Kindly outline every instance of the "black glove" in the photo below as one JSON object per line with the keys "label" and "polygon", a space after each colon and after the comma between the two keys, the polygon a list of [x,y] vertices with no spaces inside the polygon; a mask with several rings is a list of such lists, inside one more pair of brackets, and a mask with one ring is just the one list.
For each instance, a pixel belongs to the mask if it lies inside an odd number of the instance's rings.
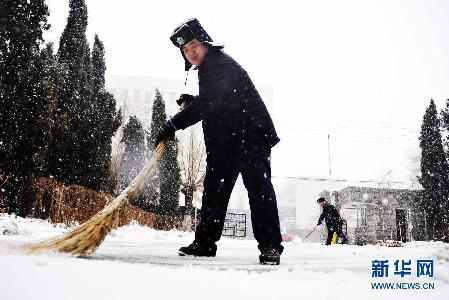
{"label": "black glove", "polygon": [[321,222],[319,222],[318,221],[317,226],[321,225]]}
{"label": "black glove", "polygon": [[164,140],[173,140],[175,136],[175,133],[176,129],[172,123],[171,120],[169,120],[161,127],[155,141],[155,147],[157,147],[160,142]]}
{"label": "black glove", "polygon": [[187,94],[181,94],[178,100],[176,101],[179,106],[181,106],[183,102],[186,102],[185,105],[189,105],[195,98],[194,96]]}

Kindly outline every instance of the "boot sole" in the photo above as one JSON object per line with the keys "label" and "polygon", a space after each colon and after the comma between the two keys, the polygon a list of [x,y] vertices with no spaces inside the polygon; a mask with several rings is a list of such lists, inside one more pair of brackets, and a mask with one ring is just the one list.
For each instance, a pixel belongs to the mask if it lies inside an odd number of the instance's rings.
{"label": "boot sole", "polygon": [[184,252],[180,251],[178,251],[178,255],[181,256],[199,257],[213,257],[217,256],[215,254],[211,255],[198,255],[188,254]]}
{"label": "boot sole", "polygon": [[259,263],[262,265],[280,265],[280,257],[269,257],[259,256]]}

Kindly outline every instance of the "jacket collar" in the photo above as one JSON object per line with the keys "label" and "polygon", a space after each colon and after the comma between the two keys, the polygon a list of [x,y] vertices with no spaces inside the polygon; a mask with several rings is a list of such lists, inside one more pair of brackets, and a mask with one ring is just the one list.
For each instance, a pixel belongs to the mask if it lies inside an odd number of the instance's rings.
{"label": "jacket collar", "polygon": [[213,48],[209,48],[209,49],[206,55],[203,60],[202,64],[194,69],[198,69],[199,72],[204,72],[208,70],[216,64],[220,55],[222,52],[221,50]]}

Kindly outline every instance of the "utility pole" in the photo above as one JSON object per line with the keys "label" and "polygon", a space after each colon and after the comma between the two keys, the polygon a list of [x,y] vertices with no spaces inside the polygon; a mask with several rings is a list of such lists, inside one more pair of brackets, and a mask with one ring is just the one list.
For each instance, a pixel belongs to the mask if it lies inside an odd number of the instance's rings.
{"label": "utility pole", "polygon": [[332,184],[332,170],[331,159],[330,142],[330,134],[328,134],[328,156],[329,174],[329,185],[330,199],[332,204],[335,205],[335,201],[332,197],[332,191],[333,193]]}
{"label": "utility pole", "polygon": [[[382,178],[380,182],[378,182],[379,188],[381,188],[383,183],[384,183],[385,178],[390,174],[392,173],[392,169],[388,170],[384,176]],[[390,188],[390,182],[388,181],[387,187]]]}

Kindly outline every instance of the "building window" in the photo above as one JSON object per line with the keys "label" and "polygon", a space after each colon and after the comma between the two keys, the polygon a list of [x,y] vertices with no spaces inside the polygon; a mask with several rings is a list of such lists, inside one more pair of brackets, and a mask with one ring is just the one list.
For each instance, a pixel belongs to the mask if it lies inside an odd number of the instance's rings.
{"label": "building window", "polygon": [[362,227],[367,225],[366,208],[367,207],[362,207],[358,209],[357,218],[357,227]]}

